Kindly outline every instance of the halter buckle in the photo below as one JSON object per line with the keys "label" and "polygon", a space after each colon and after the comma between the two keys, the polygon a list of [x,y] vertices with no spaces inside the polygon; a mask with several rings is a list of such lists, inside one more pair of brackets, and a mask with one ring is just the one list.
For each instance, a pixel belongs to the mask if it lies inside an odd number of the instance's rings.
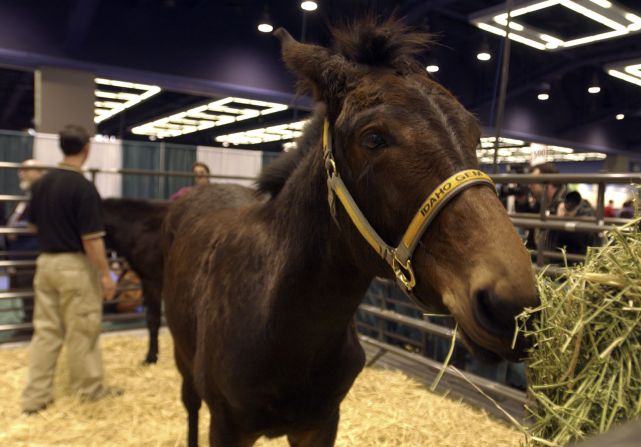
{"label": "halter buckle", "polygon": [[332,178],[336,176],[337,176],[337,170],[335,162],[333,158],[334,157],[327,157],[325,161],[325,167],[327,172],[328,178]]}
{"label": "halter buckle", "polygon": [[404,286],[407,291],[411,291],[415,286],[416,282],[413,270],[411,264],[411,259],[407,259],[404,265],[398,258],[396,254],[394,254],[392,264],[392,268],[398,281]]}

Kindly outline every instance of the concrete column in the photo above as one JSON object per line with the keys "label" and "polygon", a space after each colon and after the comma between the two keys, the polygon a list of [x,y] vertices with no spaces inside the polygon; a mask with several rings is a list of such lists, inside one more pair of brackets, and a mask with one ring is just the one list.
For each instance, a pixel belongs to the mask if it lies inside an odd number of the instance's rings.
{"label": "concrete column", "polygon": [[70,124],[80,125],[88,131],[90,135],[94,135],[96,130],[94,122],[94,107],[95,75],[89,72],[46,66],[38,68],[35,74],[35,127],[38,132],[53,133],[59,132],[65,125]]}
{"label": "concrete column", "polygon": [[604,165],[605,168],[608,173],[623,173],[630,172],[630,158],[622,155],[611,155],[609,154],[606,159]]}

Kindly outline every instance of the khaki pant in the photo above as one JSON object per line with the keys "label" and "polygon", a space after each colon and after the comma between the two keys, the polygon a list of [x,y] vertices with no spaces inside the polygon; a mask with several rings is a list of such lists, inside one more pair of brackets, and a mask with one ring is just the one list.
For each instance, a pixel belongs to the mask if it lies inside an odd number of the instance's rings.
{"label": "khaki pant", "polygon": [[64,341],[66,342],[71,390],[82,397],[91,398],[102,390],[103,370],[99,341],[102,307],[102,294],[98,274],[84,254],[78,253],[62,253],[60,254],[41,254],[37,260],[36,274],[34,279],[35,309],[33,321],[35,332],[31,343],[28,382],[22,397],[22,410],[36,409],[52,400],[52,391],[55,366]]}

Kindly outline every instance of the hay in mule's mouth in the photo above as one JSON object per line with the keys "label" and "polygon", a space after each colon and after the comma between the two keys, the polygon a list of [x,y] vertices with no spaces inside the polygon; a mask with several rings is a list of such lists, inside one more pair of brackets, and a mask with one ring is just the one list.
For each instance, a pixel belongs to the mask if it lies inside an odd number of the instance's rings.
{"label": "hay in mule's mouth", "polygon": [[[171,337],[165,333],[160,336],[160,354],[158,364],[144,367],[140,364],[147,345],[147,337],[133,334],[106,336],[101,339],[107,384],[125,388],[125,395],[112,397],[93,403],[84,403],[69,395],[67,388],[67,369],[64,350],[60,358],[55,383],[55,403],[39,415],[25,416],[20,413],[20,396],[27,377],[27,347],[0,349],[0,393],[3,402],[0,408],[0,446],[184,446],[186,442],[186,414],[180,400],[180,377],[174,366]],[[336,446],[382,446],[497,447],[517,447],[524,438],[521,434],[468,405],[431,392],[424,386],[400,372],[378,368],[366,368],[358,378],[341,406],[341,419]],[[204,404],[200,416],[200,445],[208,445],[209,412]],[[255,445],[262,447],[288,446],[286,438],[261,439]]]}

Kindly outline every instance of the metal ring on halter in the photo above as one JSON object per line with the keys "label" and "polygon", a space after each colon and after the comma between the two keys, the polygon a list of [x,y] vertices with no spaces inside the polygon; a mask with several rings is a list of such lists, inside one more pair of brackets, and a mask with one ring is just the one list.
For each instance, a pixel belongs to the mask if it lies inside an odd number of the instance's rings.
{"label": "metal ring on halter", "polygon": [[413,270],[411,264],[411,259],[407,259],[404,265],[398,258],[395,253],[392,263],[392,268],[396,277],[403,285],[408,291],[413,289],[416,285],[416,281]]}
{"label": "metal ring on halter", "polygon": [[333,158],[327,158],[325,164],[326,170],[329,178],[334,177],[337,175],[337,170],[335,162]]}

